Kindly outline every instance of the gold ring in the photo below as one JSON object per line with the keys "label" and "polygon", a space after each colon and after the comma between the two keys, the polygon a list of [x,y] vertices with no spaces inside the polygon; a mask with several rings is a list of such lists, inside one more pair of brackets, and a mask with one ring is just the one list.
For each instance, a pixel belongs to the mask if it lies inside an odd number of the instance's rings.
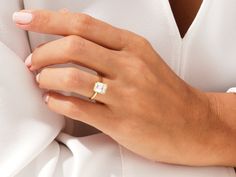
{"label": "gold ring", "polygon": [[100,94],[104,95],[106,92],[108,87],[107,84],[106,84],[102,82],[103,80],[103,79],[100,75],[99,77],[99,81],[95,83],[94,88],[93,89],[94,93],[90,98],[90,100],[95,100],[96,96],[99,94]]}

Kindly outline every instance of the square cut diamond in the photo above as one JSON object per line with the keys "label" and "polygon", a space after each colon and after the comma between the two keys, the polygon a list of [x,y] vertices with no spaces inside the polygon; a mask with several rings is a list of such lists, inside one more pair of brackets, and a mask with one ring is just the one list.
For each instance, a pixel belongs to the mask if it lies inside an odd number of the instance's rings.
{"label": "square cut diamond", "polygon": [[105,94],[107,89],[107,84],[102,83],[100,82],[96,82],[94,88],[94,92],[96,92],[100,94]]}

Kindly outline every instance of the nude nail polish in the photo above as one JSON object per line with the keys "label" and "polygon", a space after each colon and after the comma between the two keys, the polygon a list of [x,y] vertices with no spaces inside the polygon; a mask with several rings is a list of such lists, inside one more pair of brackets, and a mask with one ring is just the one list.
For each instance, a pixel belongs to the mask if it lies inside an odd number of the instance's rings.
{"label": "nude nail polish", "polygon": [[15,12],[12,17],[14,22],[20,24],[27,24],[31,23],[32,19],[33,19],[33,15],[29,12]]}
{"label": "nude nail polish", "polygon": [[30,54],[25,61],[25,64],[29,69],[32,65],[32,54]]}
{"label": "nude nail polish", "polygon": [[40,73],[36,75],[36,80],[38,84],[40,81]]}
{"label": "nude nail polish", "polygon": [[44,94],[43,99],[46,104],[48,104],[50,96],[48,95],[50,94]]}

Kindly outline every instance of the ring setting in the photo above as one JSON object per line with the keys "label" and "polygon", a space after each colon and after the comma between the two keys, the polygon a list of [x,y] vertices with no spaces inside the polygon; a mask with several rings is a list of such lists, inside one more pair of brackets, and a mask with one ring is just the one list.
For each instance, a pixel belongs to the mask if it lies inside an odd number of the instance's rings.
{"label": "ring setting", "polygon": [[93,89],[94,93],[92,96],[91,98],[90,96],[90,100],[95,100],[95,97],[99,94],[105,95],[104,94],[106,93],[108,86],[108,85],[102,82],[102,77],[100,77],[100,81],[96,82]]}
{"label": "ring setting", "polygon": [[101,82],[96,82],[94,86],[94,90],[93,88],[94,92],[96,92],[100,94],[105,94],[107,89],[107,84],[105,84]]}

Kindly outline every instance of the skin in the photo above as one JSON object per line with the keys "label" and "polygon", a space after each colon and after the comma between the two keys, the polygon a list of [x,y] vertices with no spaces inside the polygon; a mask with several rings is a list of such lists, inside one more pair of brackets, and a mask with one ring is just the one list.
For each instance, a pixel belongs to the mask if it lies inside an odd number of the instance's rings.
{"label": "skin", "polygon": [[190,0],[192,1],[186,0],[169,0],[170,4],[172,8],[173,13],[175,17],[181,36],[184,37],[184,36],[189,28],[189,27],[193,21],[197,14],[200,7],[202,3],[202,0]]}
{"label": "skin", "polygon": [[[56,12],[41,10],[29,11],[33,16],[33,21],[27,24],[15,24],[22,29],[42,33],[61,35],[64,37],[40,46],[32,53],[32,62],[26,64],[32,72],[38,71],[37,81],[40,88],[50,90],[46,97],[45,102],[51,110],[75,120],[79,120],[95,127],[103,132],[128,149],[146,158],[156,161],[177,164],[197,166],[219,165],[236,166],[236,129],[236,123],[235,119],[236,111],[236,98],[235,94],[217,93],[208,93],[195,89],[179,78],[169,67],[153,48],[149,42],[141,36],[125,30],[116,28],[108,24],[81,13],[73,13],[65,11]],[[76,93],[89,97],[93,94],[94,83],[99,80],[98,76],[71,67],[63,68],[47,68],[47,66],[71,62],[85,66],[96,71],[104,78],[103,82],[108,84],[107,94],[96,96],[97,103],[75,97],[65,96],[55,92],[57,90]]]}

